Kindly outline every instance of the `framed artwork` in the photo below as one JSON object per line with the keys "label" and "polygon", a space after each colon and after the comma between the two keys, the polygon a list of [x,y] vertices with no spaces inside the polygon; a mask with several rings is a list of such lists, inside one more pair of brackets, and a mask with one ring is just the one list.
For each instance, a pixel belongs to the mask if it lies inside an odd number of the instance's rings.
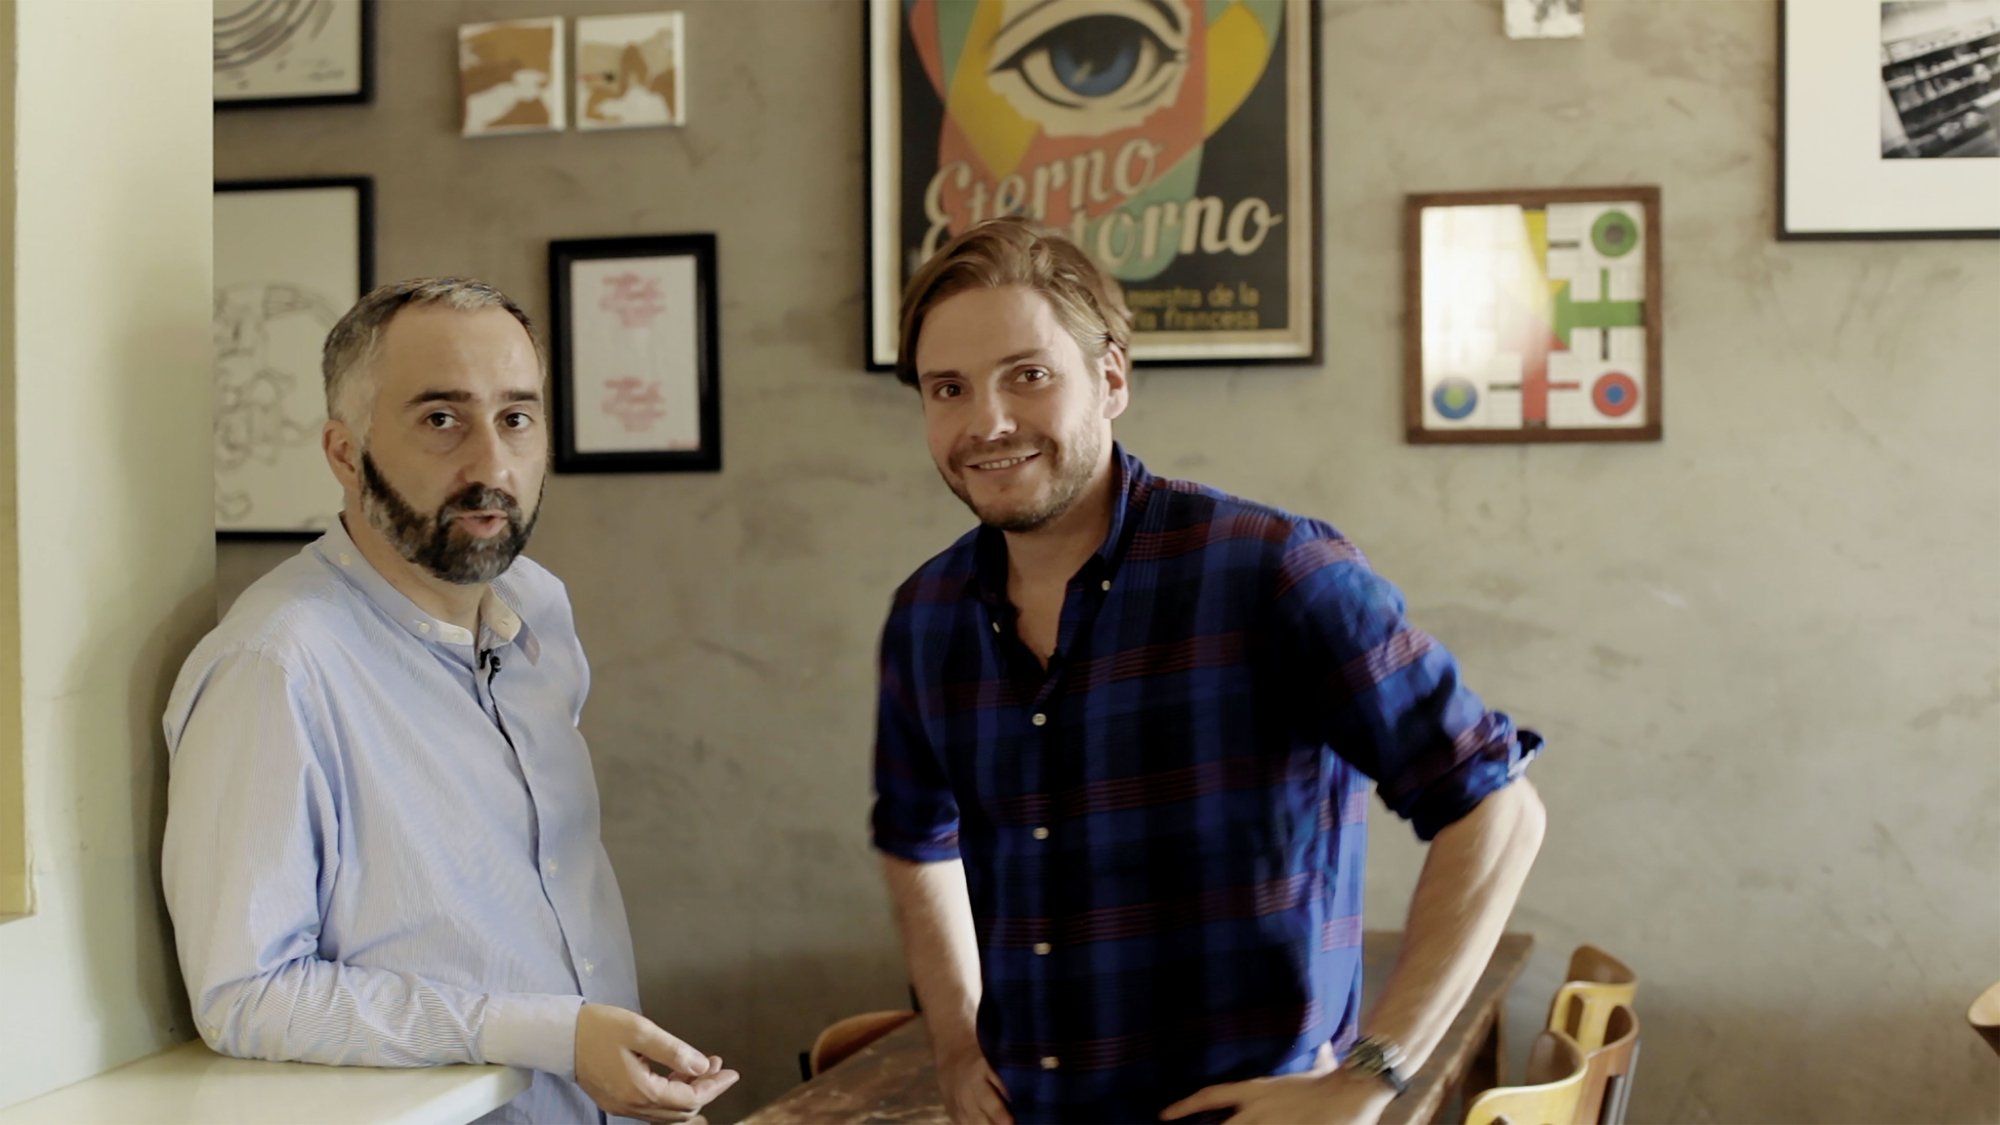
{"label": "framed artwork", "polygon": [[468,138],[557,131],[564,128],[566,99],[563,19],[552,17],[462,25],[459,29],[459,65],[462,135]]}
{"label": "framed artwork", "polygon": [[1661,196],[1657,186],[1412,195],[1406,203],[1406,298],[1405,403],[1407,440],[1416,443],[1483,442],[1646,441],[1661,438]]}
{"label": "framed artwork", "polygon": [[371,100],[373,89],[373,49],[376,0],[213,0],[214,102],[217,109],[230,109],[364,103]]}
{"label": "framed artwork", "polygon": [[1517,39],[1552,38],[1581,38],[1584,34],[1583,0],[1503,0],[1504,26],[1507,37]]}
{"label": "framed artwork", "polygon": [[366,177],[217,183],[214,208],[215,502],[217,533],[224,538],[311,538],[324,529],[341,508],[342,492],[321,454],[320,437],[326,416],[320,353],[328,330],[372,285],[372,181]]}
{"label": "framed artwork", "polygon": [[1153,364],[1316,363],[1321,352],[1317,14],[1308,0],[1162,0],[1109,6],[1075,0],[1015,5],[998,0],[870,0],[864,5],[869,173],[866,362],[875,371],[894,367],[899,299],[907,279],[947,238],[986,218],[1018,213],[1063,230],[1121,282],[1135,317],[1134,359]]}
{"label": "framed artwork", "polygon": [[1787,0],[1779,10],[1780,163],[1777,237],[1784,239],[1947,238],[2000,237],[2000,0]]}
{"label": "framed artwork", "polygon": [[576,122],[578,130],[592,130],[685,124],[684,32],[681,12],[614,16],[579,17],[576,22]]}
{"label": "framed artwork", "polygon": [[555,429],[555,468],[564,472],[717,471],[721,468],[716,239],[712,233],[554,241],[550,245],[552,407]]}

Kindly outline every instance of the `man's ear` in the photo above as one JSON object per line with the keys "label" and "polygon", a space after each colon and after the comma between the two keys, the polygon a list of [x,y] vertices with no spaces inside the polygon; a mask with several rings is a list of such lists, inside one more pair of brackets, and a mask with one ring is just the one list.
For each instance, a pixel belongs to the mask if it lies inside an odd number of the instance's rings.
{"label": "man's ear", "polygon": [[322,447],[329,466],[342,488],[345,495],[350,497],[363,492],[360,467],[362,452],[350,428],[345,422],[330,419],[322,429]]}
{"label": "man's ear", "polygon": [[1106,391],[1104,399],[1103,413],[1106,421],[1120,417],[1129,404],[1130,386],[1130,362],[1126,349],[1115,343],[1108,343],[1099,362],[1100,372],[1105,381]]}

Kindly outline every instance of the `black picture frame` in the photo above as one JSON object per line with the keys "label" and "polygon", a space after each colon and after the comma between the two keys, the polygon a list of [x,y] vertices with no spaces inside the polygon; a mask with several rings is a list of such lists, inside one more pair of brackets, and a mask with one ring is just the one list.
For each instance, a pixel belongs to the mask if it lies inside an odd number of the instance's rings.
{"label": "black picture frame", "polygon": [[[374,288],[374,241],[375,235],[373,178],[366,176],[321,177],[215,181],[213,191],[219,196],[224,194],[332,189],[352,190],[355,194],[357,233],[356,258],[357,299]],[[214,531],[218,541],[266,542],[311,541],[324,533],[324,529],[282,528],[218,528]],[[319,364],[317,354],[298,361],[312,376],[314,396],[318,393]],[[337,316],[347,311],[344,306],[331,311]],[[311,445],[317,454],[318,444],[316,436]]]}
{"label": "black picture frame", "polygon": [[[2000,238],[2000,218],[1990,226],[1979,223],[1943,228],[1917,225],[1886,227],[1871,226],[1868,219],[1810,225],[1794,216],[1792,190],[1799,184],[1825,184],[1835,198],[1847,199],[1867,194],[1858,180],[1857,169],[1849,165],[1800,170],[1793,167],[1795,156],[1803,161],[1811,153],[1809,148],[1793,154],[1793,112],[1809,112],[1818,108],[1817,99],[1795,99],[1790,96],[1794,78],[1800,78],[1810,93],[1818,78],[1814,68],[1798,66],[1792,56],[1800,46],[1792,33],[1793,17],[1810,9],[1820,22],[1806,25],[1809,30],[1824,31],[1829,12],[1816,5],[1794,7],[1792,0],[1780,0],[1775,13],[1777,38],[1776,81],[1777,142],[1775,186],[1774,237],[1780,241],[1966,240]],[[1896,192],[1912,208],[1922,210],[1930,193],[1918,185]],[[1920,164],[1954,164],[1958,161],[1924,161]],[[1995,202],[1991,214],[2000,214],[2000,202]],[[2000,191],[1989,192],[1994,200],[2000,200]],[[2000,157],[1987,161],[2000,166]]]}
{"label": "black picture frame", "polygon": [[331,94],[285,95],[265,97],[213,99],[213,107],[216,112],[326,106],[367,104],[373,101],[375,89],[375,62],[379,0],[358,0],[360,10],[359,39],[359,87],[356,91]]}
{"label": "black picture frame", "polygon": [[[554,468],[561,473],[716,472],[722,469],[719,334],[718,242],[713,232],[557,240],[549,243],[551,414],[555,437]],[[695,339],[688,342],[694,354],[698,444],[694,449],[592,451],[582,448],[578,435],[579,412],[587,401],[578,390],[576,291],[572,269],[580,263],[629,259],[659,259],[693,258],[693,290],[697,306],[691,319]]]}
{"label": "black picture frame", "polygon": [[[1142,325],[1134,334],[1135,362],[1147,368],[1204,368],[1258,366],[1319,367],[1326,353],[1324,298],[1325,276],[1324,176],[1322,87],[1325,69],[1319,0],[1284,0],[1289,26],[1304,29],[1300,45],[1306,74],[1300,99],[1305,120],[1302,141],[1306,183],[1296,206],[1308,217],[1294,259],[1303,263],[1306,276],[1298,287],[1303,299],[1296,311],[1310,338],[1305,350],[1286,354],[1255,354],[1229,350],[1228,343],[1218,343],[1212,352],[1181,355],[1145,354],[1147,332]],[[879,165],[884,161],[877,145],[888,145],[884,152],[903,149],[902,127],[892,106],[886,112],[876,59],[879,22],[903,11],[903,0],[864,0],[860,5],[863,65],[860,109],[864,126],[865,189],[863,195],[863,313],[860,333],[863,368],[872,372],[894,371],[895,361],[883,347],[884,317],[892,321],[900,298],[900,285],[884,285],[877,241],[886,236],[878,219]],[[1287,31],[1288,44],[1299,31]]]}

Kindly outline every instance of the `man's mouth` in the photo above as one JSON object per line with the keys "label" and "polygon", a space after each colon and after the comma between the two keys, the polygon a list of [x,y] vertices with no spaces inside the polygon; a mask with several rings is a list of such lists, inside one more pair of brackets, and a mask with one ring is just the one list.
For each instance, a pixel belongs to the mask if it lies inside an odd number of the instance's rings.
{"label": "man's mouth", "polygon": [[1040,454],[1031,452],[1026,454],[995,459],[979,462],[969,463],[967,467],[971,469],[986,472],[1002,471],[1014,468],[1036,458]]}

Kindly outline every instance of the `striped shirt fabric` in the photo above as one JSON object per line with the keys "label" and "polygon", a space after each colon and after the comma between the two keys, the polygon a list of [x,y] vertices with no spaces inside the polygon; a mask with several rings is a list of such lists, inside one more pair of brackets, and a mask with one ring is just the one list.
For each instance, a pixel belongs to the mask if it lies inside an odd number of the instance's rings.
{"label": "striped shirt fabric", "polygon": [[1309,1069],[1323,1044],[1344,1053],[1359,1017],[1366,798],[1372,788],[1426,840],[1519,774],[1542,741],[1481,704],[1442,645],[1405,621],[1403,599],[1334,528],[1183,481],[1158,478],[1117,448],[1112,523],[1103,544],[1067,585],[1054,654],[1045,668],[1018,638],[1006,587],[1006,542],[995,529],[978,528],[920,568],[896,593],[882,639],[872,832],[876,848],[910,862],[964,861],[984,983],[977,1030],[1018,1120],[1153,1121],[1164,1106],[1208,1084]]}
{"label": "striped shirt fabric", "polygon": [[248,589],[184,664],[164,720],[171,759],[162,877],[194,1016],[203,1039],[218,1052],[241,1057],[383,1067],[493,1062],[533,1069],[530,1088],[484,1120],[500,1122],[598,1122],[604,1115],[573,1081],[575,1018],[585,1000],[639,1009],[627,916],[600,837],[598,793],[578,720],[590,679],[562,583],[524,557],[488,588],[478,635],[425,613],[374,570],[338,524]]}

